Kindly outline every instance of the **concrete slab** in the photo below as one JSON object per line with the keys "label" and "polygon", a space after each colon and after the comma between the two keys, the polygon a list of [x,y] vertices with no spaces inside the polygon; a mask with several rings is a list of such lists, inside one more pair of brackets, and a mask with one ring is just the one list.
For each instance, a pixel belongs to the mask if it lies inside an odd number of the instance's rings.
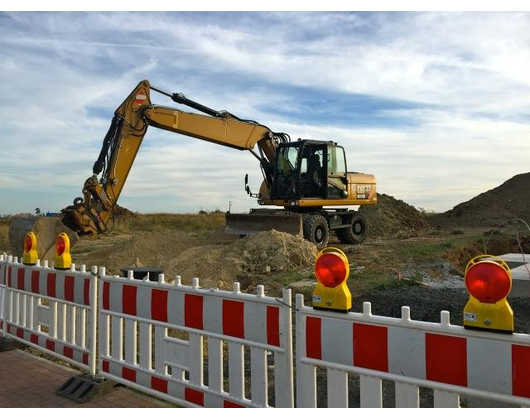
{"label": "concrete slab", "polygon": [[516,297],[525,297],[530,298],[530,254],[512,253],[511,253],[498,256],[503,259],[509,265],[513,280],[512,290],[509,296]]}

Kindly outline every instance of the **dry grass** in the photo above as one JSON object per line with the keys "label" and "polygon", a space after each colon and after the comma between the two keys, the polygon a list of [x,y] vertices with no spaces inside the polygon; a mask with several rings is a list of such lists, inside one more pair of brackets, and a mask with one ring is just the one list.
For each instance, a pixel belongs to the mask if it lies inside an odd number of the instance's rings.
{"label": "dry grass", "polygon": [[139,231],[150,232],[154,231],[179,230],[188,232],[195,231],[216,230],[225,227],[225,213],[195,214],[181,214],[157,213],[155,214],[137,214],[123,218],[116,218],[114,225],[114,231],[124,233]]}
{"label": "dry grass", "polygon": [[1,220],[0,218],[0,252],[6,252],[10,249],[8,236],[9,226],[11,219],[6,218],[2,218]]}

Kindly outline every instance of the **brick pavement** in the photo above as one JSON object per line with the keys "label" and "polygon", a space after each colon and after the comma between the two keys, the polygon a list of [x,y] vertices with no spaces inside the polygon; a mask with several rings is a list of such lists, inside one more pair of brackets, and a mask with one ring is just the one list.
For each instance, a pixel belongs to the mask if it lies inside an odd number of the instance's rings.
{"label": "brick pavement", "polygon": [[172,405],[134,391],[128,388],[117,386],[108,394],[96,397],[91,402],[80,404],[54,393],[69,377],[79,374],[79,372],[38,357],[22,350],[14,350],[12,351],[0,352],[0,408],[15,407],[21,408],[38,407],[51,407],[55,408],[66,407],[73,408],[77,407],[84,408],[102,407],[111,408],[115,407],[144,408],[170,407]]}

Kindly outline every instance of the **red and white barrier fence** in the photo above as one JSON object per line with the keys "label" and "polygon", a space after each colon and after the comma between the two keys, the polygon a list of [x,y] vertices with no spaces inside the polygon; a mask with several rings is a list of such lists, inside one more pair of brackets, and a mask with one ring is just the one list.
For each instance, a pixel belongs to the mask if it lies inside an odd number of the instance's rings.
{"label": "red and white barrier fence", "polygon": [[[292,360],[291,291],[286,289],[282,300],[266,297],[261,285],[256,295],[239,293],[239,284],[235,283],[233,292],[199,288],[197,278],[191,286],[182,286],[178,277],[175,285],[166,283],[162,274],[157,282],[133,280],[131,271],[128,278],[106,276],[104,269],[100,269],[101,286],[100,291],[101,308],[99,321],[100,357],[100,374],[184,406],[224,407],[270,407],[269,388],[269,367],[274,367],[274,407],[290,407],[294,406]],[[228,369],[224,365],[224,351],[228,351]],[[268,354],[275,355],[272,363]],[[207,358],[204,350],[207,339]]]}
{"label": "red and white barrier fence", "polygon": [[5,254],[0,255],[0,337],[4,337],[4,300],[6,285],[6,273],[7,261],[12,259],[12,257]]}
{"label": "red and white barrier fence", "polygon": [[505,335],[467,330],[459,326],[450,325],[448,311],[442,311],[440,324],[430,323],[411,320],[409,307],[402,307],[402,319],[372,316],[369,302],[364,304],[363,313],[339,313],[318,311],[304,306],[303,295],[296,295],[297,311],[296,325],[297,342],[297,402],[299,407],[316,407],[317,401],[316,384],[316,366],[327,368],[327,399],[329,407],[348,407],[348,374],[359,374],[361,388],[360,403],[362,407],[382,407],[382,379],[390,380],[395,383],[395,398],[397,407],[419,407],[419,386],[434,389],[434,406],[439,407],[459,407],[459,395],[473,396],[520,405],[530,406],[530,336],[526,334]]}
{"label": "red and white barrier fence", "polygon": [[94,376],[96,372],[96,301],[97,291],[96,274],[97,268],[93,267],[91,272],[87,272],[84,265],[77,272],[73,263],[70,270],[58,270],[48,267],[46,261],[42,267],[39,261],[33,267],[19,263],[17,258],[8,257],[0,261],[0,274],[3,274],[3,305],[0,305],[3,310],[3,332],[6,337],[14,338],[26,344],[86,369]]}

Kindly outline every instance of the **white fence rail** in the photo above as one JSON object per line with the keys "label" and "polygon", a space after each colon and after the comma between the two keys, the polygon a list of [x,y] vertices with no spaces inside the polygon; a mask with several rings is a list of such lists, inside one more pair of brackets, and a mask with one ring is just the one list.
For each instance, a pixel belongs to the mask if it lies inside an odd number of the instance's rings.
{"label": "white fence rail", "polygon": [[[183,286],[178,279],[175,285],[165,283],[162,274],[157,282],[133,280],[131,271],[128,278],[105,276],[104,269],[100,269],[101,284],[100,293],[101,310],[99,323],[100,355],[100,374],[185,406],[226,407],[267,407],[272,405],[269,395],[269,367],[273,367],[274,407],[290,407],[294,406],[292,360],[291,294],[287,290],[281,301],[265,296],[261,285],[256,295],[239,293],[239,283],[235,283],[233,292],[199,288],[197,278],[192,286]],[[228,353],[228,367],[224,366],[224,352]],[[274,355],[273,361],[268,357],[269,353]]]}
{"label": "white fence rail", "polygon": [[39,262],[34,266],[27,266],[19,263],[17,258],[9,257],[0,261],[4,273],[5,287],[3,293],[3,325],[4,336],[13,338],[86,369],[94,376],[96,372],[96,294],[96,267],[92,268],[92,273],[85,270],[85,265],[77,272],[74,264],[70,270],[57,270],[47,267],[47,263],[41,267]]}
{"label": "white fence rail", "polygon": [[409,307],[403,307],[401,319],[373,316],[369,302],[364,304],[363,313],[339,313],[319,311],[304,306],[303,295],[297,295],[296,343],[297,403],[298,407],[317,407],[317,367],[324,368],[327,377],[327,407],[349,407],[348,374],[359,375],[360,385],[360,407],[383,407],[382,380],[389,380],[395,383],[395,406],[400,407],[420,407],[419,387],[433,389],[435,407],[458,407],[460,394],[524,406],[530,406],[530,336],[525,334],[506,335],[466,330],[462,327],[450,325],[448,311],[441,312],[441,323],[437,324],[411,320]]}

